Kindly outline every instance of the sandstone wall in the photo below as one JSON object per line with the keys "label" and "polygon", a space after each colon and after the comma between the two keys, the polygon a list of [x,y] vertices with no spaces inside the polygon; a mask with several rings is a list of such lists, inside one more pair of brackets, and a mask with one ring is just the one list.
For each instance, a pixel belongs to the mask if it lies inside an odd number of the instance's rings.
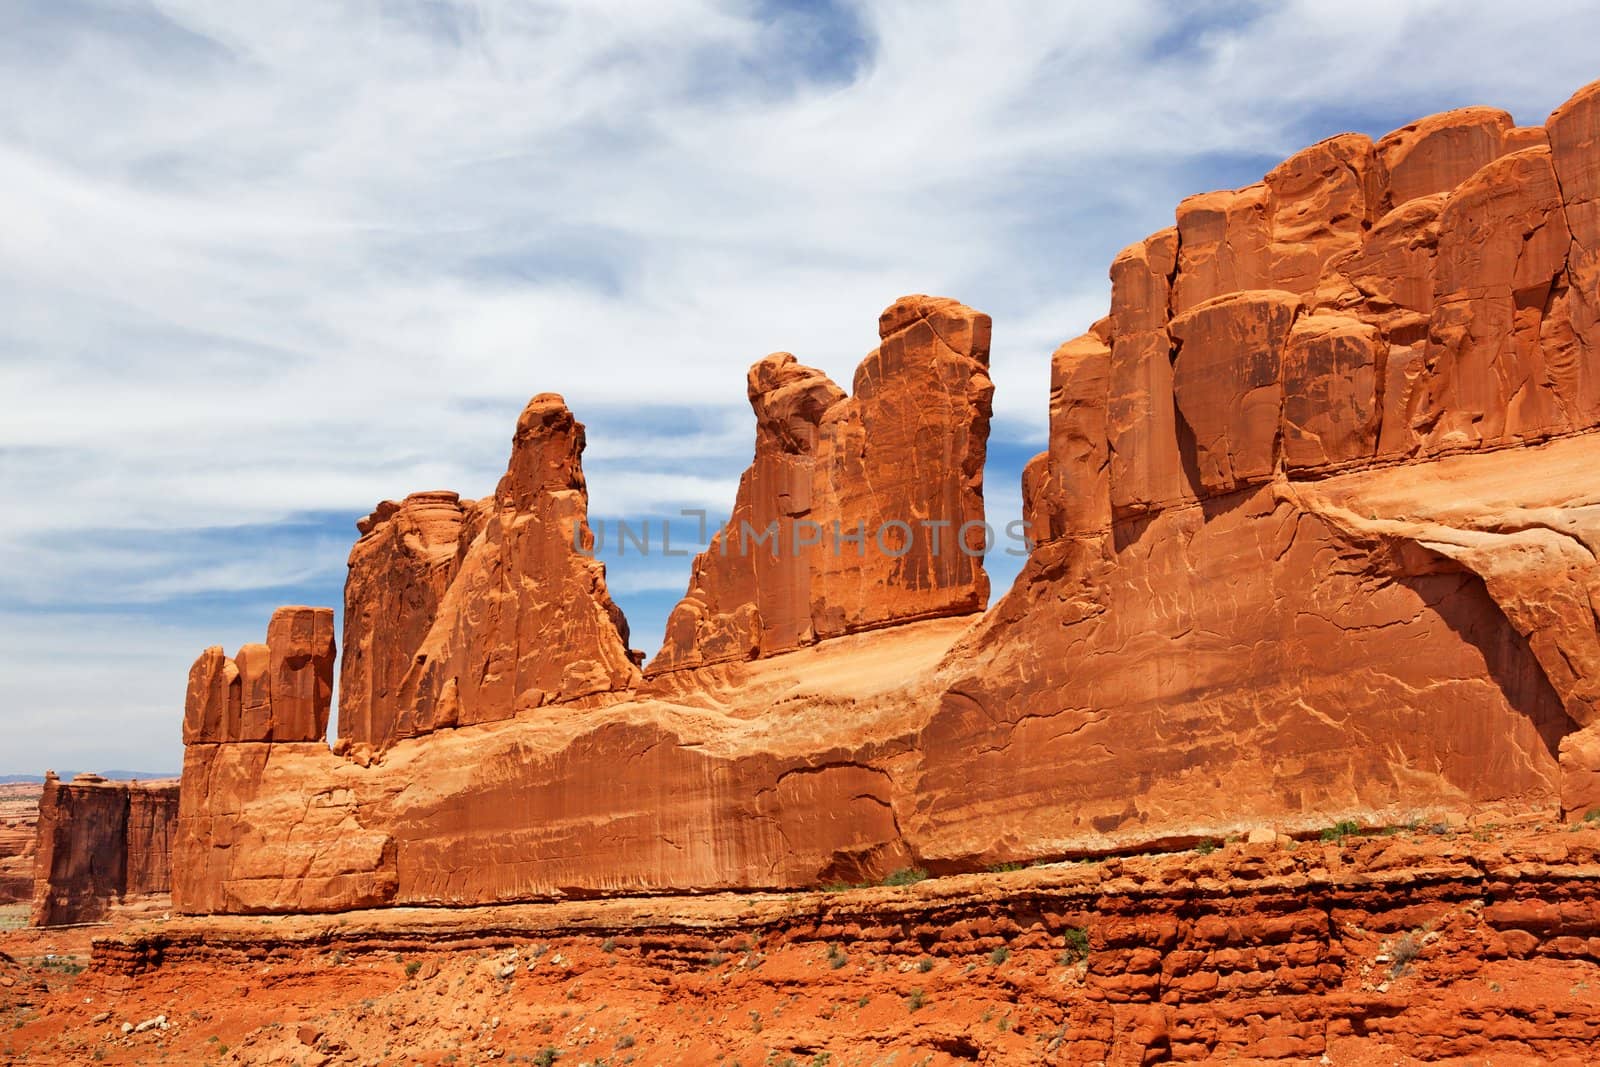
{"label": "sandstone wall", "polygon": [[108,782],[93,775],[79,775],[70,785],[49,774],[40,800],[34,878],[32,924],[50,926],[99,920],[115,905],[145,896],[168,893],[171,889],[173,836],[177,821],[179,786],[175,783]]}
{"label": "sandstone wall", "polygon": [[748,395],[757,419],[755,458],[741,479],[731,519],[694,562],[689,591],[670,615],[662,648],[650,665],[651,674],[785,652],[820,640],[923,618],[974,613],[986,606],[990,587],[982,565],[982,482],[993,387],[987,373],[991,325],[989,317],[946,298],[909,296],[886,308],[879,321],[880,345],[858,366],[851,396],[786,352],[770,355],[749,369]]}
{"label": "sandstone wall", "polygon": [[415,494],[398,506],[387,501],[360,523],[362,535],[351,554],[346,593],[346,672],[341,679],[339,735],[344,745],[382,747],[395,739],[449,727],[500,720],[543,705],[630,689],[639,679],[638,658],[628,647],[628,624],[606,590],[604,564],[590,556],[594,541],[587,523],[587,490],[581,466],[585,430],[555,393],[533,397],[519,418],[508,469],[492,497],[463,507],[453,493]]}
{"label": "sandstone wall", "polygon": [[[931,620],[882,632],[854,636],[767,661],[727,668],[721,683],[702,679],[678,694],[447,730],[399,741],[368,766],[335,755],[323,744],[200,744],[187,747],[173,904],[184,912],[325,911],[393,904],[446,904],[666,891],[684,887],[743,889],[870,879],[913,861],[896,828],[895,779],[881,762],[907,752],[917,703],[900,700],[907,676],[927,673],[966,622]],[[796,713],[774,722],[769,710],[781,706],[830,712],[831,720]],[[851,711],[863,699],[884,705],[867,723]],[[893,665],[861,669],[880,653]]]}
{"label": "sandstone wall", "polygon": [[421,645],[432,626],[445,595],[476,532],[473,516],[478,505],[450,492],[413,493],[398,504],[386,500],[357,524],[361,537],[351,549],[345,595],[343,656],[339,669],[338,736],[344,743],[382,744],[392,739],[400,713],[399,691]]}
{"label": "sandstone wall", "polygon": [[[556,397],[538,397],[522,415],[507,477],[484,503],[427,493],[373,513],[352,556],[347,644],[357,649],[335,754],[313,728],[279,731],[272,645],[205,654],[192,676],[175,897],[180,910],[261,912],[689,890],[771,888],[870,878],[913,863],[939,871],[1186,842],[1267,824],[1302,831],[1348,817],[1401,822],[1414,812],[1495,806],[1580,814],[1600,804],[1600,575],[1600,420],[1590,383],[1596,337],[1597,83],[1533,129],[1482,107],[1431,117],[1377,140],[1342,134],[1294,156],[1248,189],[1196,195],[1178,206],[1174,226],[1128,248],[1111,264],[1111,313],[1053,357],[1049,448],[1024,473],[1025,507],[1039,542],[1012,590],[981,619],[962,620],[985,596],[982,567],[965,555],[702,555],[647,683],[641,683],[599,566],[571,546],[586,539],[581,429]],[[889,309],[851,396],[784,354],[758,362],[748,377],[758,439],[731,526],[897,516],[981,517],[981,462],[988,417],[987,318],[950,301],[908,297]],[[299,684],[297,722],[326,721],[323,690]]]}
{"label": "sandstone wall", "polygon": [[278,608],[271,617],[265,644],[245,644],[232,659],[218,646],[207,648],[191,668],[186,697],[183,736],[185,744],[232,742],[289,742],[322,740],[327,732],[335,654],[332,609],[294,606]]}
{"label": "sandstone wall", "polygon": [[1054,354],[1050,448],[1028,466],[1026,504],[1042,541],[1015,587],[950,659],[951,683],[923,738],[915,812],[901,823],[930,861],[1037,850],[1308,810],[1402,808],[1453,794],[1463,803],[1568,791],[1567,811],[1600,804],[1577,728],[1597,721],[1600,491],[1592,351],[1600,336],[1581,310],[1595,289],[1587,261],[1600,84],[1552,114],[1548,129],[1516,129],[1504,113],[1479,107],[1432,117],[1376,141],[1345,134],[1301,152],[1246,189],[1192,197],[1178,206],[1175,226],[1127,249],[1113,263],[1111,316]]}

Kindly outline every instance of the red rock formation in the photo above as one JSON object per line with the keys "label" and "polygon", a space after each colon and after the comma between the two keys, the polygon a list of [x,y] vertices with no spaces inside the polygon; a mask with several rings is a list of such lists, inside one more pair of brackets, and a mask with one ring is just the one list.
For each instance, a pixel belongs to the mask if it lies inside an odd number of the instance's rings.
{"label": "red rock formation", "polygon": [[[363,763],[398,738],[513,718],[519,711],[630,688],[639,678],[624,619],[605,589],[603,564],[593,558],[581,458],[585,433],[557,395],[534,397],[519,419],[509,466],[493,497],[465,508],[448,493],[416,494],[398,506],[387,502],[361,522],[347,586],[347,668],[341,684],[340,751],[360,755]],[[184,798],[174,899],[183,907],[211,910],[269,910],[296,907],[350,907],[389,901],[397,893],[396,837],[381,827],[370,830],[348,809],[349,795],[321,789],[331,766],[351,768],[324,747],[333,649],[330,609],[280,609],[273,617],[266,646],[247,646],[231,661],[216,647],[203,653],[191,672],[185,730]],[[237,816],[248,800],[303,788],[317,795],[296,826],[251,823]],[[293,884],[277,878],[286,863],[298,869]],[[316,768],[303,782],[281,771]]]}
{"label": "red rock formation", "polygon": [[[90,1014],[109,1002],[117,1019],[141,1020],[168,1009],[174,988],[211,990],[198,1021],[138,1047],[146,1062],[194,1063],[214,1055],[216,1028],[246,1063],[303,1060],[309,1033],[320,1054],[352,1060],[377,1047],[404,1061],[513,1059],[530,1033],[571,1063],[636,1056],[639,1064],[758,1063],[790,1050],[806,1060],[1070,1065],[1196,1062],[1358,1066],[1400,1063],[1589,1064],[1600,1035],[1600,1005],[1590,991],[1600,927],[1600,829],[1456,828],[1441,819],[1401,833],[1294,842],[1265,828],[1213,852],[1134,856],[841,891],[572,901],[492,908],[406,909],[340,915],[176,920],[102,934],[80,986],[54,994],[10,1039],[24,1062],[56,1062],[106,1035]],[[502,1020],[502,1027],[458,1027],[461,1017]]]}
{"label": "red rock formation", "polygon": [[1571,238],[1563,273],[1554,280],[1548,300],[1554,319],[1564,319],[1571,332],[1571,347],[1567,354],[1577,367],[1564,373],[1568,393],[1578,396],[1578,422],[1588,424],[1595,409],[1600,377],[1600,82],[1586,88],[1553,113],[1547,124],[1552,164],[1558,181],[1563,203],[1562,214]]}
{"label": "red rock formation", "polygon": [[508,470],[493,496],[464,504],[454,492],[414,493],[399,504],[387,500],[357,524],[361,535],[351,552],[345,594],[345,658],[341,668],[338,733],[342,747],[384,747],[398,738],[445,727],[505,719],[521,710],[629,688],[639,680],[625,620],[605,589],[603,565],[589,556],[594,544],[587,522],[587,493],[580,462],[585,433],[558,395],[543,394],[531,400],[519,419]]}
{"label": "red rock formation", "polygon": [[1502,157],[1476,172],[1450,195],[1440,215],[1427,360],[1431,376],[1417,421],[1431,428],[1426,444],[1435,449],[1534,439],[1587,425],[1596,413],[1591,399],[1581,395],[1578,360],[1570,348],[1571,334],[1562,310],[1549,304],[1553,287],[1563,274],[1571,241],[1548,148],[1536,147]]}
{"label": "red rock formation", "polygon": [[671,614],[662,648],[650,666],[651,673],[771,655],[829,638],[917,619],[977,612],[986,604],[989,589],[979,550],[983,541],[982,475],[993,387],[987,375],[990,319],[952,300],[913,295],[895,302],[879,319],[880,344],[857,369],[852,397],[786,352],[755,363],[748,374],[748,395],[758,421],[755,459],[741,479],[731,520],[694,563],[689,592]]}
{"label": "red rock formation", "polygon": [[1209,496],[1269,480],[1276,469],[1283,400],[1283,356],[1289,332],[1300,309],[1299,299],[1290,293],[1267,290],[1223,294],[1174,318],[1167,329],[1179,347],[1173,362],[1174,399],[1182,422],[1193,437],[1200,489]]}
{"label": "red rock formation", "polygon": [[1344,465],[1374,456],[1381,423],[1379,380],[1384,355],[1379,327],[1352,315],[1322,314],[1298,319],[1283,351],[1281,433],[1284,466],[1291,471],[1309,471]]}
{"label": "red rock formation", "polygon": [[351,551],[345,593],[343,658],[340,664],[338,734],[342,742],[381,745],[393,740],[400,711],[399,692],[405,676],[437,616],[438,607],[457,572],[465,546],[461,542],[467,511],[454,492],[413,493],[398,504],[386,500],[357,524],[361,535]]}
{"label": "red rock formation", "polygon": [[185,743],[319,741],[326,737],[330,706],[335,655],[332,608],[281,607],[272,614],[266,644],[246,644],[232,660],[217,646],[206,649],[191,668],[186,699],[183,737]]}
{"label": "red rock formation", "polygon": [[[605,892],[638,893],[683,887],[753,888],[878,877],[911,861],[895,830],[893,777],[851,748],[865,741],[903,754],[908,722],[893,698],[907,677],[929,668],[966,624],[960,620],[931,620],[889,631],[848,637],[783,657],[734,668],[727,684],[678,694],[401,740],[369,766],[336,757],[322,744],[190,745],[187,750],[173,905],[184,912],[334,911],[385,904],[468,903]],[[895,718],[818,748],[818,722],[794,715],[778,729],[764,714],[779,702],[847,711],[856,699],[882,697],[899,709]]]}
{"label": "red rock formation", "polygon": [[[1292,809],[1394,808],[1444,787],[1470,799],[1555,794],[1565,765],[1566,811],[1585,811],[1599,796],[1600,746],[1571,730],[1596,721],[1600,658],[1593,604],[1600,604],[1600,520],[1591,477],[1600,455],[1582,345],[1597,337],[1572,321],[1570,200],[1541,137],[1516,134],[1504,113],[1476,109],[1424,121],[1379,141],[1376,164],[1357,138],[1325,142],[1276,169],[1261,186],[1189,199],[1178,209],[1179,254],[1168,261],[1169,230],[1125,251],[1112,267],[1111,382],[1099,400],[1107,411],[1112,527],[1051,523],[1016,588],[952,655],[949,691],[923,735],[917,775],[899,782],[919,799],[900,824],[921,857],[938,863],[1013,853],[1018,839],[1072,846]],[[1052,408],[1051,448],[1025,481],[1031,511],[1049,513],[1063,484],[1100,494],[1099,442],[1083,443],[1083,403]],[[1552,116],[1550,143],[1593,153],[1594,85]],[[1170,391],[1179,418],[1170,425],[1159,354],[1118,375],[1118,351],[1174,352]],[[1437,460],[1445,451],[1513,446],[1567,434],[1541,450]],[[1364,470],[1404,455],[1406,467]]]}
{"label": "red rock formation", "polygon": [[408,736],[446,727],[498,721],[543,705],[627,689],[638,683],[639,671],[629,649],[627,622],[606,591],[604,565],[590,555],[594,542],[587,521],[587,489],[580,464],[585,432],[557,394],[534,396],[519,418],[509,466],[495,493],[464,528],[473,532],[411,665],[400,684],[395,734]]}
{"label": "red rock formation", "polygon": [[63,784],[53,773],[47,776],[40,802],[34,882],[32,922],[37,927],[96,921],[115,905],[140,897],[167,893],[171,889],[173,833],[177,821],[179,788],[176,783],[109,782],[95,775],[78,775],[71,784]]}
{"label": "red rock formation", "polygon": [[1110,524],[1109,497],[1110,452],[1106,405],[1113,353],[1107,342],[1110,331],[1109,320],[1102,320],[1090,333],[1060,346],[1052,356],[1050,410],[1051,425],[1055,428],[1048,452],[1033,459],[1024,472],[1024,496],[1029,509],[1025,517],[1031,539],[1044,541],[1106,528]]}
{"label": "red rock formation", "polygon": [[34,852],[36,847],[38,808],[41,786],[29,783],[0,784],[0,904],[31,901],[33,891]]}
{"label": "red rock formation", "polygon": [[[335,768],[352,766],[334,757],[323,743],[228,743],[189,745],[185,751],[174,855],[172,894],[175,909],[190,912],[332,910],[383,904],[393,900],[395,883],[393,838],[382,830],[367,830],[352,811],[345,791],[329,786]],[[275,808],[272,814],[246,815],[243,808],[258,800]]]}
{"label": "red rock formation", "polygon": [[[648,685],[636,690],[598,570],[570,548],[582,528],[581,431],[556,399],[537,398],[520,422],[511,468],[492,501],[443,518],[441,532],[406,546],[401,507],[369,523],[351,573],[362,604],[393,583],[395,612],[362,614],[348,760],[315,743],[189,746],[177,899],[184,911],[283,911],[693,889],[753,889],[874,876],[911,861],[943,871],[1220,835],[1267,821],[1301,830],[1358,813],[1375,821],[1491,803],[1577,815],[1600,803],[1600,497],[1600,413],[1591,404],[1598,83],[1556,112],[1547,139],[1478,111],[1422,122],[1378,141],[1341,135],[1297,154],[1249,189],[1186,199],[1172,228],[1133,245],[1113,262],[1110,315],[1055,353],[1049,447],[1025,471],[1026,508],[1039,542],[1012,591],[972,627],[960,620],[985,594],[982,568],[963,554],[833,555],[826,535],[800,552],[722,553],[730,540],[775,523],[780,543],[830,522],[981,518],[980,464],[988,409],[987,318],[951,302],[912,297],[889,309],[851,397],[786,354],[760,361],[748,378],[758,440],[729,525],[698,561]],[[259,736],[264,683],[277,701],[270,645],[231,661],[209,651],[191,675],[190,738]],[[560,714],[515,713],[563,700]]]}
{"label": "red rock formation", "polygon": [[[1173,394],[1172,341],[1166,330],[1173,299],[1172,282],[1176,267],[1178,231],[1168,229],[1124,250],[1111,265],[1112,296],[1109,327],[1111,356],[1105,406],[1110,463],[1108,485],[1112,515],[1124,519],[1194,498],[1179,457]],[[1052,425],[1052,443],[1058,436]]]}
{"label": "red rock formation", "polygon": [[1396,207],[1418,197],[1450,192],[1481,168],[1513,148],[1506,143],[1515,126],[1511,116],[1502,110],[1485,107],[1467,107],[1430,116],[1391,132],[1377,143],[1376,150],[1385,172],[1385,203]]}

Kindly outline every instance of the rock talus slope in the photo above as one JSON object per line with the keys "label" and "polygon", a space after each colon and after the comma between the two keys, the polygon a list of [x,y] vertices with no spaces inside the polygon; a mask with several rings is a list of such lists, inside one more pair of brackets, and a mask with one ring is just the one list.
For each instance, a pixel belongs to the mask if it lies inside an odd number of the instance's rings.
{"label": "rock talus slope", "polygon": [[[436,492],[381,506],[362,526],[347,589],[347,690],[336,753],[311,729],[279,729],[280,665],[295,662],[291,723],[313,726],[327,711],[301,624],[295,659],[272,644],[203,655],[192,676],[175,901],[185,911],[288,911],[682,890],[771,888],[874,878],[911,863],[942,871],[1191,840],[1270,823],[1284,830],[1494,804],[1580,814],[1599,805],[1600,409],[1595,402],[1600,82],[1532,128],[1485,107],[1433,116],[1377,140],[1344,133],[1294,155],[1250,187],[1188,198],[1173,226],[1131,246],[1112,262],[1110,313],[1052,357],[1049,448],[1024,471],[1025,510],[1037,542],[1015,586],[981,618],[987,580],[974,556],[874,544],[873,526],[982,520],[981,469],[989,415],[988,318],[950,300],[911,296],[890,307],[850,395],[784,353],[757,362],[748,379],[758,438],[728,526],[700,559],[647,679],[639,675],[598,564],[587,558],[581,429],[556,397],[537,397],[520,419],[510,468],[493,498],[470,505]],[[835,520],[869,527],[864,553],[809,540]],[[777,551],[719,552],[730,538],[777,523]]]}
{"label": "rock talus slope", "polygon": [[[303,1060],[309,1040],[334,1063],[357,1063],[385,1048],[391,1058],[519,1061],[554,1047],[565,1061],[662,1065],[795,1061],[1115,1065],[1202,1061],[1342,1067],[1439,1062],[1520,1067],[1586,1067],[1600,1038],[1600,1005],[1592,995],[1600,924],[1600,828],[1533,828],[1531,819],[1509,828],[1428,828],[1326,842],[1261,839],[1187,852],[931,879],[914,885],[806,893],[685,895],[468,908],[390,909],[325,916],[176,918],[107,932],[95,940],[92,970],[75,989],[60,989],[10,1037],[31,1062],[95,1048],[150,1062],[190,1063],[216,1056],[217,1035],[247,1063]],[[124,1037],[94,1018],[109,1005],[115,1022],[167,1015],[172,1030]],[[216,991],[196,1012],[189,1009],[196,986]]]}

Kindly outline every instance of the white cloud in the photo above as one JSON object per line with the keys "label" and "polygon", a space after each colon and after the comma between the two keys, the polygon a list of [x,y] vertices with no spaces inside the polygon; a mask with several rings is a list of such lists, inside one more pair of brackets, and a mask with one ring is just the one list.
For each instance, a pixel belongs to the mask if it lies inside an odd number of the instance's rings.
{"label": "white cloud", "polygon": [[[259,533],[307,513],[359,515],[378,499],[433,486],[485,494],[502,468],[516,410],[533,392],[561,391],[591,428],[590,480],[597,514],[726,505],[751,439],[742,372],[753,359],[782,348],[848,382],[883,306],[905,291],[952,294],[996,315],[997,440],[1042,438],[1048,353],[1104,311],[1106,265],[1117,248],[1167,223],[1179,195],[1244,180],[1312,138],[1471,102],[1497,103],[1533,123],[1594,74],[1580,3],[1527,12],[1492,3],[1200,5],[1177,22],[1165,4],[846,4],[826,19],[765,22],[743,3],[388,0],[382,4],[18,0],[0,18],[0,188],[12,209],[0,231],[0,485],[11,520],[0,535],[0,599],[56,607],[249,592],[336,582],[344,549]],[[69,657],[76,620],[14,612],[0,637],[59,631],[63,640],[6,669],[0,705],[42,715],[93,701]],[[186,628],[151,630],[166,665],[188,662],[207,620],[178,600]],[[138,674],[103,697],[153,707],[182,684]],[[48,728],[8,726],[19,771],[52,752]],[[994,472],[990,510],[1015,508],[1015,469]],[[185,567],[129,530],[173,535],[192,561]],[[613,565],[620,589],[657,590],[666,580]],[[205,527],[252,528],[240,543],[181,535]],[[319,554],[303,566],[286,558],[285,545]]]}

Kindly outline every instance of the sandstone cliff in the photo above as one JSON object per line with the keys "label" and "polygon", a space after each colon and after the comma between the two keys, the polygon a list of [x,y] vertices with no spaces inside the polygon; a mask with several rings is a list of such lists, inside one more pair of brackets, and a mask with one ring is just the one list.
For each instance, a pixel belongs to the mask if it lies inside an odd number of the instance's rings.
{"label": "sandstone cliff", "polygon": [[186,697],[183,736],[185,744],[232,742],[274,742],[321,741],[327,734],[335,653],[332,609],[284,606],[272,614],[265,644],[247,644],[231,659],[217,645],[206,649],[191,667]]}
{"label": "sandstone cliff", "polygon": [[[1038,544],[1013,589],[980,619],[985,577],[972,557],[815,552],[776,558],[705,552],[647,683],[640,684],[599,568],[571,547],[585,538],[580,429],[556,398],[537,398],[520,421],[510,470],[493,499],[472,506],[432,493],[374,512],[352,557],[347,645],[358,648],[337,756],[317,736],[262,736],[254,656],[201,658],[192,692],[175,902],[185,911],[289,911],[680,890],[772,888],[875,877],[911,863],[942,871],[1199,839],[1263,824],[1300,830],[1352,815],[1395,821],[1414,811],[1498,805],[1578,814],[1600,805],[1599,646],[1600,414],[1591,382],[1596,344],[1600,82],[1532,129],[1484,107],[1431,117],[1377,140],[1342,134],[1291,157],[1254,186],[1184,200],[1171,227],[1127,249],[1112,263],[1110,313],[1053,357],[1049,449],[1028,465],[1023,488]],[[981,517],[988,319],[952,302],[910,297],[889,309],[851,396],[784,354],[758,362],[748,378],[758,441],[723,539],[776,520],[782,533],[810,521]]]}
{"label": "sandstone cliff", "polygon": [[880,346],[859,365],[849,398],[821,372],[801,365],[788,352],[767,356],[748,371],[748,395],[757,420],[755,458],[742,477],[730,520],[694,562],[689,592],[670,615],[662,648],[650,665],[652,673],[780,653],[820,640],[916,619],[978,612],[987,604],[989,589],[982,563],[984,541],[982,479],[993,390],[988,374],[990,318],[949,299],[914,296],[900,299],[879,317]]}
{"label": "sandstone cliff", "polygon": [[542,394],[530,401],[519,419],[507,472],[491,498],[463,507],[453,493],[415,494],[398,506],[386,501],[359,525],[363,536],[352,551],[346,593],[346,671],[341,680],[339,736],[347,744],[379,745],[436,729],[499,720],[542,705],[631,688],[640,678],[625,619],[606,591],[604,564],[591,557],[593,538],[587,523],[587,490],[581,466],[585,432],[558,395]]}
{"label": "sandstone cliff", "polygon": [[463,504],[453,492],[413,493],[398,504],[386,500],[357,524],[361,536],[351,550],[345,593],[343,656],[339,666],[338,737],[343,743],[383,744],[393,739],[399,715],[399,689],[437,615],[439,606],[455,577],[466,545],[461,544],[463,529],[472,530],[473,502]]}
{"label": "sandstone cliff", "polygon": [[[952,681],[922,739],[915,814],[902,822],[929,860],[1045,852],[1065,845],[1306,810],[1398,808],[1454,795],[1461,803],[1562,789],[1557,746],[1596,717],[1595,549],[1600,546],[1599,411],[1591,382],[1595,324],[1581,311],[1595,286],[1582,250],[1590,245],[1600,86],[1590,86],[1552,116],[1547,130],[1515,128],[1505,113],[1479,107],[1432,117],[1378,140],[1342,134],[1286,160],[1256,186],[1184,200],[1173,227],[1126,249],[1113,264],[1110,317],[1054,355],[1050,449],[1028,465],[1026,503],[1042,542],[1015,587],[951,658]],[[1596,802],[1579,734],[1566,742],[1567,809],[1581,811]]]}
{"label": "sandstone cliff", "polygon": [[36,927],[95,921],[103,917],[113,905],[171,891],[173,836],[178,814],[178,783],[111,782],[94,775],[78,775],[69,785],[49,774],[39,804],[32,921]]}

